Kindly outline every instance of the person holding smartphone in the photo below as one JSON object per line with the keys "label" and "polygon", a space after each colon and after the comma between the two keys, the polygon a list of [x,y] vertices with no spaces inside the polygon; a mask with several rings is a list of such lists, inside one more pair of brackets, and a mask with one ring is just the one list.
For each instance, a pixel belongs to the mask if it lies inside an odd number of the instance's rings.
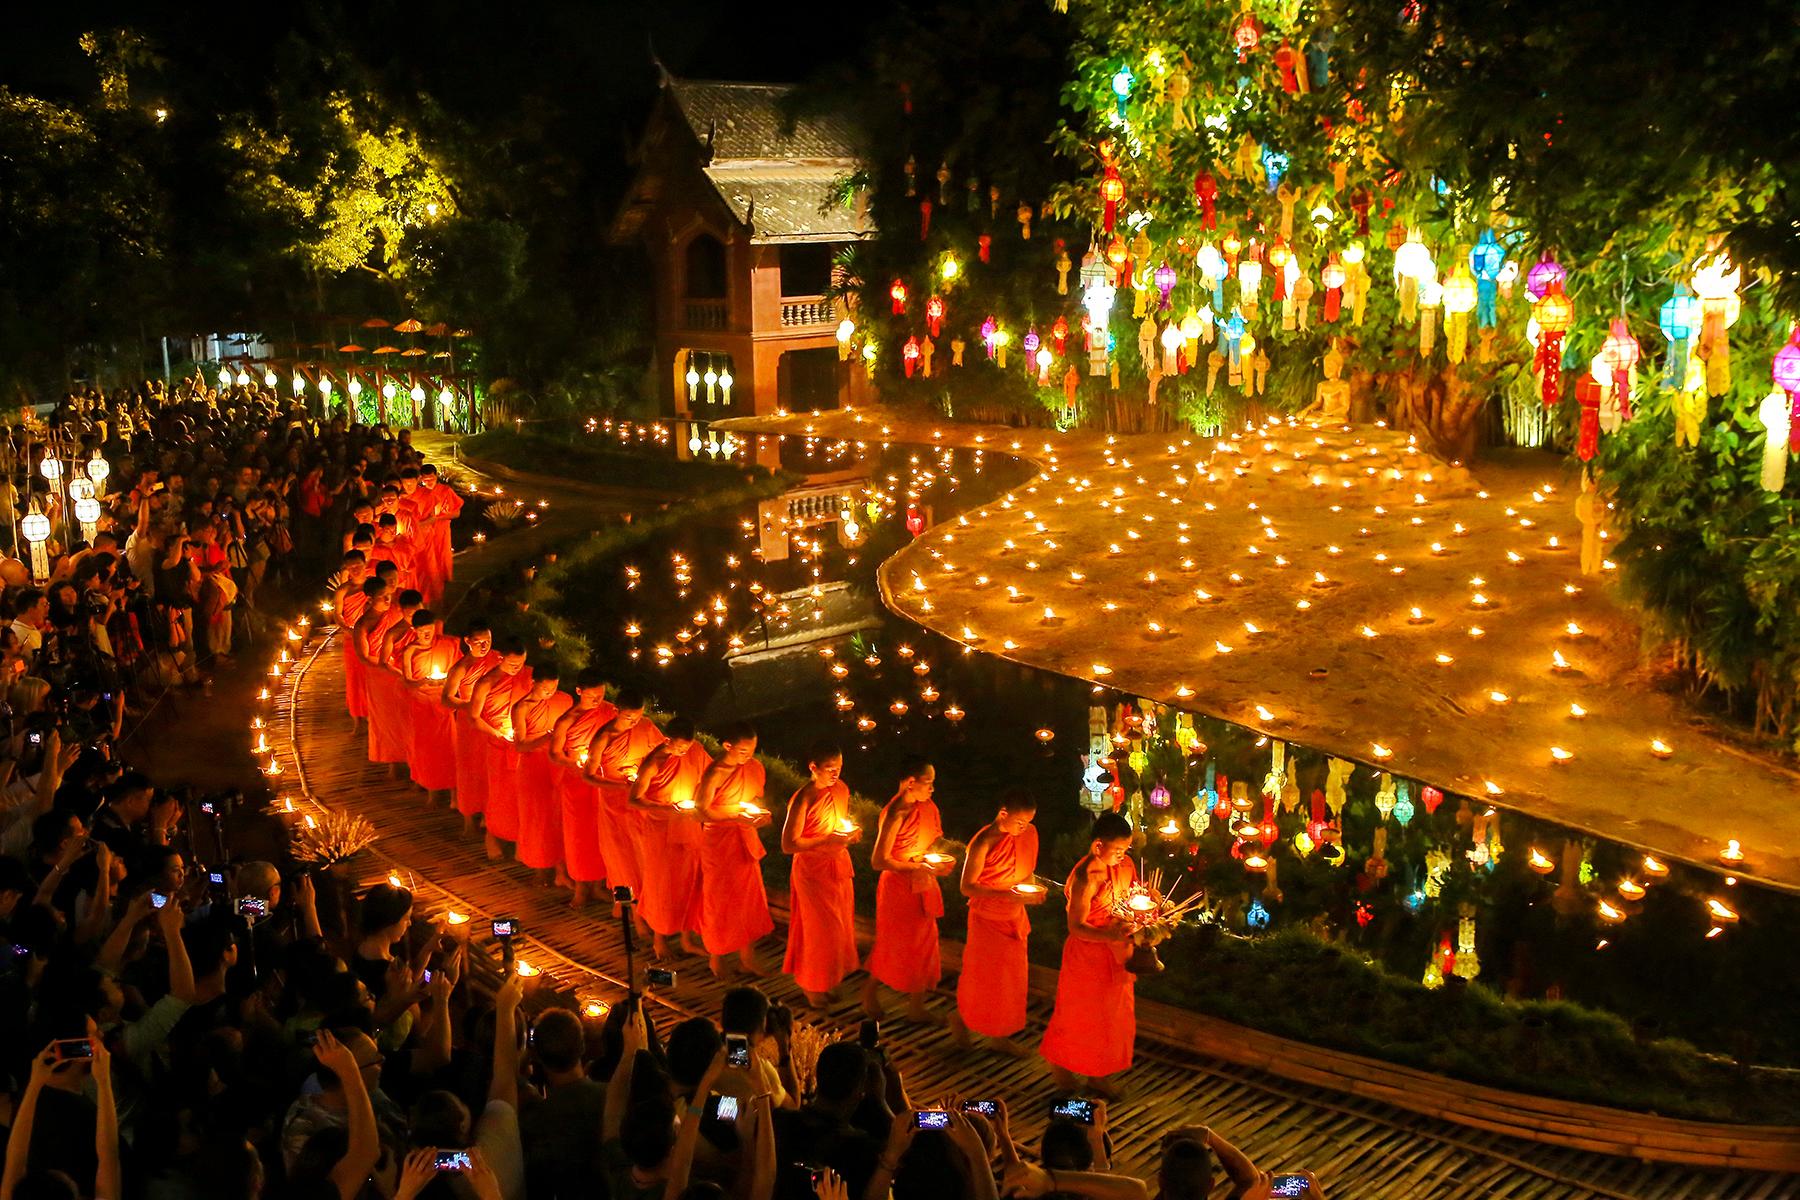
{"label": "person holding smartphone", "polygon": [[[1309,1200],[1325,1200],[1325,1190],[1310,1170],[1272,1175],[1259,1169],[1242,1151],[1206,1125],[1192,1125],[1166,1132],[1157,1177],[1157,1200],[1273,1200],[1286,1197],[1305,1197]],[[1216,1191],[1214,1162],[1224,1173],[1231,1189],[1222,1195]]]}

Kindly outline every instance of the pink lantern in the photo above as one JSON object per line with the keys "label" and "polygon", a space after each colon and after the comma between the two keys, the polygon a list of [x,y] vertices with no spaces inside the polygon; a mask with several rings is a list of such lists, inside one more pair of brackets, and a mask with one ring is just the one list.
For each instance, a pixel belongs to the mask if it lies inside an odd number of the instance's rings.
{"label": "pink lantern", "polygon": [[1631,416],[1630,407],[1633,371],[1641,356],[1640,343],[1630,334],[1625,317],[1614,317],[1609,326],[1609,334],[1602,346],[1601,358],[1612,371],[1614,392],[1619,401],[1622,420],[1629,420]]}
{"label": "pink lantern", "polygon": [[1168,263],[1163,262],[1156,269],[1153,275],[1154,283],[1160,294],[1160,309],[1166,312],[1171,306],[1171,294],[1177,280],[1176,272]]}
{"label": "pink lantern", "polygon": [[1546,251],[1537,263],[1532,266],[1527,274],[1526,289],[1528,295],[1533,301],[1540,300],[1553,282],[1563,282],[1566,278],[1566,270]]}
{"label": "pink lantern", "polygon": [[1800,453],[1800,324],[1792,332],[1789,342],[1775,354],[1772,365],[1772,376],[1775,384],[1788,394],[1790,402],[1790,452]]}

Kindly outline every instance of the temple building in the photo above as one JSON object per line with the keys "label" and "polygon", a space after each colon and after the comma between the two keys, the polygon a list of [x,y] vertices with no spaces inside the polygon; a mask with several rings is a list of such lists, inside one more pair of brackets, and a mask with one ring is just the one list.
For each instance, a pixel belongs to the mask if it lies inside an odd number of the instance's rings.
{"label": "temple building", "polygon": [[656,388],[662,412],[701,423],[728,416],[837,407],[855,400],[869,384],[858,363],[841,362],[835,330],[843,314],[827,296],[838,252],[872,230],[862,196],[849,182],[860,163],[850,122],[838,115],[794,115],[791,85],[681,80],[664,74],[661,94],[638,149],[638,173],[609,232],[616,243],[642,239],[653,271]]}

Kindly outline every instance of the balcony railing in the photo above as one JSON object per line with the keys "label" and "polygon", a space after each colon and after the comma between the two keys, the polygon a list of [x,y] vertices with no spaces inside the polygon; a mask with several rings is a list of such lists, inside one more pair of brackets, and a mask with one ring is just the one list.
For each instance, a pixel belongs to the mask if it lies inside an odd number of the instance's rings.
{"label": "balcony railing", "polygon": [[780,303],[780,323],[783,328],[829,327],[837,324],[832,304],[822,296],[783,298]]}
{"label": "balcony railing", "polygon": [[687,300],[683,301],[684,327],[690,330],[717,331],[726,329],[728,318],[727,300]]}

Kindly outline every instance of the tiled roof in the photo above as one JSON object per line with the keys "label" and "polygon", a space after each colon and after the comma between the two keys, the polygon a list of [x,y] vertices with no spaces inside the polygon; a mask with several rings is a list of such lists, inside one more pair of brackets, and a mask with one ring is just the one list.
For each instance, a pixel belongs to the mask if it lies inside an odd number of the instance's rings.
{"label": "tiled roof", "polygon": [[816,240],[842,240],[864,236],[873,229],[866,215],[866,205],[846,204],[834,197],[835,182],[849,167],[790,167],[741,170],[715,164],[704,172],[737,218],[751,229],[751,241],[772,242]]}
{"label": "tiled roof", "polygon": [[786,104],[796,89],[791,85],[701,81],[670,79],[666,85],[700,145],[709,147],[714,163],[731,160],[856,162],[858,140],[850,122],[838,114],[790,115]]}

